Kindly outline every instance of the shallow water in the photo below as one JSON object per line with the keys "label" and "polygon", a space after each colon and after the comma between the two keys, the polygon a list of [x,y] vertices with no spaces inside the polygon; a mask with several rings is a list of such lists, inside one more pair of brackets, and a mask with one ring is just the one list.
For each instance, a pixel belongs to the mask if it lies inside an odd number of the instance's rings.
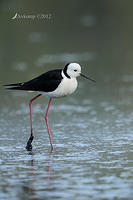
{"label": "shallow water", "polygon": [[[49,122],[54,149],[50,154],[50,145],[45,123],[44,116],[48,101],[46,97],[41,97],[33,103],[33,123],[34,135],[33,148],[32,152],[27,152],[25,148],[28,139],[30,135],[30,124],[28,102],[35,94],[31,93],[15,91],[6,91],[0,86],[0,200],[42,200],[46,199],[81,200],[100,200],[111,199],[133,200],[133,66],[133,53],[132,34],[133,30],[132,21],[133,21],[132,10],[133,5],[127,1],[96,1],[84,0],[84,4],[80,1],[71,1],[71,9],[68,3],[62,5],[56,1],[54,5],[45,0],[45,7],[38,1],[32,5],[25,1],[21,5],[21,9],[16,0],[10,1],[7,0],[0,3],[1,16],[0,49],[0,85],[21,81],[26,81],[42,73],[55,68],[62,68],[66,62],[79,62],[82,66],[82,72],[96,79],[96,84],[78,77],[79,86],[78,90],[70,97],[54,100],[53,99],[49,114]],[[52,19],[44,21],[10,20],[16,12],[24,14],[25,10],[28,14],[40,12],[52,13]],[[8,11],[12,9],[13,13]]]}
{"label": "shallow water", "polygon": [[[50,153],[50,148],[48,136],[44,120],[44,113],[46,109],[47,100],[43,96],[33,104],[33,119],[34,135],[33,150],[30,154],[24,149],[30,132],[29,113],[27,101],[29,97],[34,95],[26,93],[25,98],[21,92],[3,92],[3,101],[1,111],[0,145],[1,155],[0,163],[1,189],[1,199],[16,199],[94,199],[132,199],[133,175],[133,130],[132,126],[133,112],[130,102],[130,89],[127,97],[121,101],[116,101],[117,95],[110,99],[109,96],[103,100],[99,100],[101,95],[97,93],[94,85],[89,99],[87,94],[82,94],[83,88],[90,87],[90,84],[81,82],[79,89],[76,94],[70,97],[58,100],[53,100],[49,114],[49,121],[54,148],[53,153]],[[118,88],[119,98],[123,87]],[[92,95],[96,92],[99,102]],[[4,106],[4,103],[10,99],[8,106]],[[108,92],[109,86],[104,88],[104,92]],[[110,89],[110,95],[113,96],[114,90]],[[99,85],[101,92],[103,87]],[[127,111],[123,111],[125,107]]]}

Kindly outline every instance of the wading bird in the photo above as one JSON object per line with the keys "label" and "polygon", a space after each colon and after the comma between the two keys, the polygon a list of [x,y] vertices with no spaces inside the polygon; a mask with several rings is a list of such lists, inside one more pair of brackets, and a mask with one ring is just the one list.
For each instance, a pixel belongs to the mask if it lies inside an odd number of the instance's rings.
{"label": "wading bird", "polygon": [[51,138],[51,136],[48,124],[48,118],[47,118],[52,98],[55,98],[64,97],[71,94],[76,90],[77,86],[77,77],[80,76],[95,82],[95,80],[91,79],[92,78],[86,76],[81,73],[81,66],[77,63],[69,63],[63,68],[65,69],[58,69],[49,71],[29,81],[25,82],[11,84],[5,85],[6,89],[13,90],[19,90],[34,91],[38,92],[38,95],[33,98],[29,101],[30,114],[30,118],[31,134],[26,146],[26,148],[28,151],[32,150],[32,143],[34,136],[33,137],[32,118],[32,110],[31,106],[33,101],[42,95],[46,95],[49,99],[48,106],[45,115],[45,119],[49,137],[50,142],[51,146],[51,151],[53,151],[53,146]]}

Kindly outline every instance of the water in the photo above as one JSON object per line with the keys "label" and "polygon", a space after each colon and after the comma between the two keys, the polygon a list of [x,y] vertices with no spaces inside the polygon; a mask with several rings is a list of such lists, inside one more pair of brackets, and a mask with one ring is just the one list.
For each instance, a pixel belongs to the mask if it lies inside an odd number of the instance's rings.
{"label": "water", "polygon": [[[78,90],[70,97],[54,100],[52,102],[49,114],[49,122],[54,149],[50,154],[50,146],[44,118],[44,114],[46,110],[48,99],[42,96],[32,104],[33,113],[33,127],[34,131],[33,152],[27,152],[25,148],[28,139],[30,135],[30,125],[28,101],[36,94],[18,91],[6,91],[0,88],[0,199],[4,200],[8,199],[15,200],[45,200],[43,199],[84,200],[92,199],[96,200],[113,199],[133,200],[133,102],[133,85],[132,32],[133,28],[132,23],[132,3],[119,1],[115,2],[111,1],[84,1],[84,5],[79,1],[71,1],[71,8],[65,4],[66,9],[64,11],[64,5],[57,3],[52,6],[49,1],[45,1],[45,9],[41,2],[30,5],[26,2],[22,4],[20,9],[15,0],[11,4],[9,0],[1,3],[1,27],[0,40],[1,44],[0,49],[0,83],[1,85],[13,82],[28,80],[48,70],[61,67],[67,62],[75,61],[81,63],[83,73],[96,79],[96,84],[79,77],[78,79],[79,85]],[[26,13],[33,14],[43,12],[48,13],[52,13],[52,20],[42,21],[28,21],[20,20],[12,21],[11,18],[17,12],[23,14],[23,8],[28,8]],[[8,8],[13,9],[13,13],[8,12]]]}
{"label": "water", "polygon": [[[130,110],[124,112],[120,107],[129,106],[128,99],[118,102],[113,103],[108,100],[97,103],[90,98],[88,99],[87,95],[83,95],[83,101],[80,96],[80,92],[87,85],[81,84],[82,86],[73,96],[63,100],[53,100],[49,116],[49,121],[54,148],[53,153],[50,153],[50,146],[47,132],[44,120],[44,114],[46,107],[46,101],[44,97],[40,98],[40,102],[33,103],[33,122],[35,138],[33,144],[33,149],[32,153],[28,153],[25,149],[26,142],[29,136],[30,130],[28,105],[24,102],[19,105],[19,92],[7,93],[3,95],[4,102],[8,101],[7,97],[11,99],[8,108],[3,105],[1,115],[1,131],[0,143],[1,157],[0,161],[1,191],[1,199],[16,199],[89,199],[113,199],[115,198],[132,199],[133,175],[133,135],[132,124],[133,112]],[[27,94],[23,101],[30,96]]]}

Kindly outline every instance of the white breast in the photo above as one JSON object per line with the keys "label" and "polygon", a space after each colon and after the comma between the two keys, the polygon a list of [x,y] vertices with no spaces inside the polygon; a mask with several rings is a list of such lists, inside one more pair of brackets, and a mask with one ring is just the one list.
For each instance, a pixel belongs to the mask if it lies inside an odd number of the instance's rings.
{"label": "white breast", "polygon": [[64,77],[59,85],[55,91],[51,92],[46,92],[48,93],[44,92],[39,92],[42,94],[47,95],[45,96],[55,98],[64,97],[73,93],[76,89],[78,84],[77,85],[77,81],[76,78],[72,78],[70,79],[66,77]]}

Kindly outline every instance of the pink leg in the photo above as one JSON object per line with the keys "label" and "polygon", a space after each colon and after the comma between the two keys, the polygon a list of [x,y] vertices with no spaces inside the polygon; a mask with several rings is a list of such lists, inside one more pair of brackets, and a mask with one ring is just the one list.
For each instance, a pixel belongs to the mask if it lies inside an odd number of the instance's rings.
{"label": "pink leg", "polygon": [[50,142],[51,146],[51,153],[53,151],[53,147],[52,143],[51,136],[48,124],[48,119],[47,115],[48,117],[48,113],[50,106],[50,104],[52,99],[50,97],[47,109],[45,115],[45,120],[48,132]]}
{"label": "pink leg", "polygon": [[33,135],[32,120],[32,112],[31,105],[34,100],[41,96],[41,94],[40,94],[36,96],[29,101],[30,114],[30,118],[31,130],[31,134],[29,140],[28,140],[26,148],[28,151],[32,150],[32,145],[31,144],[33,140],[34,136]]}

